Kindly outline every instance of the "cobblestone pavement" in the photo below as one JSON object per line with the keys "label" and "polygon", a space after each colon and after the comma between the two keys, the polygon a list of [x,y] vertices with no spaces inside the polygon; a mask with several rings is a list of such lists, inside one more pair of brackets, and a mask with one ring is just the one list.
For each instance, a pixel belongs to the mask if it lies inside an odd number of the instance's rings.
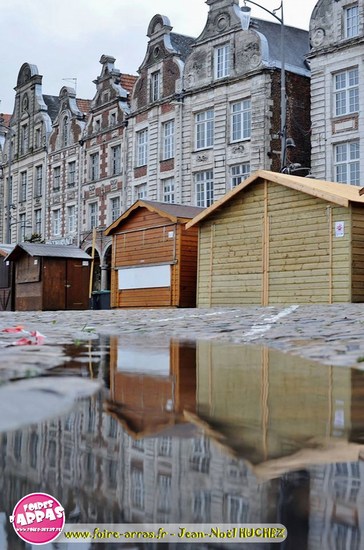
{"label": "cobblestone pavement", "polygon": [[77,341],[97,338],[99,334],[129,337],[141,335],[145,338],[214,339],[227,342],[263,345],[308,358],[330,365],[364,369],[364,304],[336,304],[332,305],[312,305],[277,307],[266,307],[250,306],[242,308],[104,310],[40,312],[0,312],[0,331],[7,327],[22,325],[27,332],[36,330],[47,336],[43,346],[16,346],[10,345],[23,335],[0,332],[1,368],[11,371],[15,368],[25,370],[44,366],[51,367],[60,363],[64,345]]}

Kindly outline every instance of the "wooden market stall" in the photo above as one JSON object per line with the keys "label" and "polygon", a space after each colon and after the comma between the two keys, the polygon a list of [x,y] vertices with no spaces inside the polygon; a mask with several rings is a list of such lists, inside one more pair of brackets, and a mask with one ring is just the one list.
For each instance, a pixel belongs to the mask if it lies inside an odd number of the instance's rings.
{"label": "wooden market stall", "polygon": [[265,171],[258,171],[185,225],[189,228],[200,226],[199,243],[197,301],[198,306],[241,306],[251,304],[265,305],[274,304],[307,303],[364,302],[364,196],[360,195],[358,187]]}
{"label": "wooden market stall", "polygon": [[38,310],[56,310],[89,309],[89,286],[91,257],[78,247],[74,246],[27,243],[21,243],[16,246],[6,259],[13,263],[15,274],[14,288],[15,292],[15,310],[23,311]]}
{"label": "wooden market stall", "polygon": [[117,308],[128,307],[196,307],[196,281],[198,232],[197,227],[187,232],[184,225],[204,209],[195,207],[142,200],[138,200],[105,230],[105,235],[112,235],[111,307]]}
{"label": "wooden market stall", "polygon": [[15,245],[5,244],[0,244],[0,311],[6,311],[13,310],[13,273],[12,264],[5,260],[6,256],[11,252]]}
{"label": "wooden market stall", "polygon": [[129,341],[114,337],[110,337],[110,397],[106,404],[107,411],[113,415],[133,437],[144,437],[185,422],[183,414],[185,410],[195,413],[196,405],[196,347],[194,343],[190,344],[172,340],[162,343],[145,338],[141,341],[135,340]]}

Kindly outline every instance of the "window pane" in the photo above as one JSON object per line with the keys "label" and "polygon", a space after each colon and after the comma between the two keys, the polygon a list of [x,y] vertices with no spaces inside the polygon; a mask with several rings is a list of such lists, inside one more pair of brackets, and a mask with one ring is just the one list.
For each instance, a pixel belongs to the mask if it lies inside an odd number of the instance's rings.
{"label": "window pane", "polygon": [[359,17],[358,6],[356,5],[346,9],[346,30],[345,34],[346,38],[350,38],[358,35],[359,33]]}
{"label": "window pane", "polygon": [[343,115],[360,111],[359,110],[359,77],[358,68],[347,70],[342,72],[342,73],[335,75],[334,82],[334,94],[335,116]]}
{"label": "window pane", "polygon": [[250,138],[251,134],[251,103],[250,99],[234,103],[231,107],[231,141],[237,141]]}
{"label": "window pane", "polygon": [[215,78],[221,78],[225,77],[229,75],[229,44],[224,45],[216,48],[215,51]]}
{"label": "window pane", "polygon": [[335,178],[337,182],[346,183],[353,185],[360,185],[360,166],[359,157],[360,153],[359,148],[359,142],[357,141],[335,145]]}
{"label": "window pane", "polygon": [[197,206],[204,207],[210,206],[213,202],[214,198],[213,175],[213,171],[206,171],[195,174],[196,188],[196,202]]}

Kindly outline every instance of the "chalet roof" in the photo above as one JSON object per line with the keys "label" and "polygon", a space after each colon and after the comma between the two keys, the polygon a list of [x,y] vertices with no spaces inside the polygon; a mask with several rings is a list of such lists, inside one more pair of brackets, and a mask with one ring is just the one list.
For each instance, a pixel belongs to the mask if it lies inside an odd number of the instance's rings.
{"label": "chalet roof", "polygon": [[169,36],[171,40],[172,45],[180,54],[182,59],[185,60],[191,50],[191,47],[195,41],[195,38],[188,36],[176,33],[171,32]]}
{"label": "chalet roof", "polygon": [[68,245],[38,244],[39,243],[19,243],[15,247],[5,259],[12,261],[15,260],[24,252],[33,257],[37,256],[40,257],[48,257],[69,258],[90,260],[91,258],[86,252],[76,246]]}
{"label": "chalet roof", "polygon": [[163,217],[167,217],[173,222],[179,222],[177,221],[185,222],[192,219],[203,211],[203,208],[195,207],[186,205],[174,204],[162,202],[143,200],[141,199],[137,201],[105,230],[105,235],[110,235],[116,230],[121,222],[130,216],[132,212],[139,208],[147,208],[149,211],[157,213]]}
{"label": "chalet roof", "polygon": [[120,76],[120,83],[123,88],[128,92],[131,93],[138,76],[129,74],[125,74],[123,72]]}
{"label": "chalet roof", "polygon": [[59,112],[60,103],[59,96],[43,95],[44,102],[45,102],[48,108],[48,113],[53,123]]}
{"label": "chalet roof", "polygon": [[0,243],[0,255],[2,256],[6,256],[13,250],[14,246],[15,245]]}
{"label": "chalet roof", "polygon": [[82,99],[76,98],[76,100],[77,106],[80,111],[85,114],[88,114],[90,111],[91,100],[87,99]]}
{"label": "chalet roof", "polygon": [[348,207],[350,203],[360,203],[364,205],[364,197],[359,194],[360,188],[352,185],[345,184],[313,179],[267,171],[263,170],[259,170],[246,179],[220,199],[207,208],[192,220],[185,225],[187,229],[207,218],[213,213],[221,208],[239,193],[243,193],[245,189],[256,182],[267,180],[268,182],[277,183],[283,186],[288,187],[341,206]]}

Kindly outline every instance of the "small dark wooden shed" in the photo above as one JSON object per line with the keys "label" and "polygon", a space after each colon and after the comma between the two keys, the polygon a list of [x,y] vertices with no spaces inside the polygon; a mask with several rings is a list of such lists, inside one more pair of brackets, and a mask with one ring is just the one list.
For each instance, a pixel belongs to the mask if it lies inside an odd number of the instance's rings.
{"label": "small dark wooden shed", "polygon": [[12,289],[13,285],[13,273],[12,264],[5,259],[8,254],[13,250],[14,246],[9,244],[0,244],[0,311],[8,311],[13,309],[13,293]]}
{"label": "small dark wooden shed", "polygon": [[91,257],[81,249],[74,246],[27,243],[22,243],[17,245],[11,253],[7,256],[6,260],[12,262],[14,266],[15,276],[14,288],[15,292],[15,310],[23,311],[40,310],[66,310],[89,309],[89,286]]}
{"label": "small dark wooden shed", "polygon": [[186,231],[185,224],[195,216],[202,212],[202,208],[143,200],[138,200],[111,225],[106,229],[105,234],[113,236],[112,247],[111,307],[196,307],[197,252],[198,242],[198,228]]}

